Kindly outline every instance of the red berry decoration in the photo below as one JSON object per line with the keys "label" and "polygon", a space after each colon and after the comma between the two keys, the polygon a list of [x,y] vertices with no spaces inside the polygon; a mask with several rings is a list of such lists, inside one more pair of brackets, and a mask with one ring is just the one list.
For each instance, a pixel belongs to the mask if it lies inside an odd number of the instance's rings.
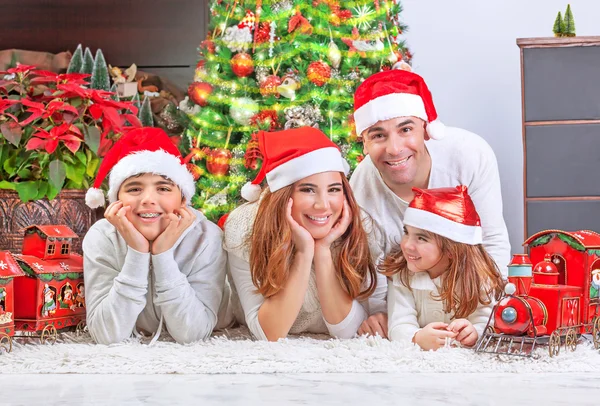
{"label": "red berry decoration", "polygon": [[193,102],[203,107],[208,106],[208,98],[213,91],[213,87],[209,84],[204,82],[193,82],[188,88],[188,95]]}
{"label": "red berry decoration", "polygon": [[254,70],[254,64],[251,56],[247,53],[237,53],[231,60],[232,71],[236,76],[241,77],[246,77],[250,75]]}
{"label": "red berry decoration", "polygon": [[229,171],[229,166],[232,156],[232,154],[230,150],[222,148],[218,148],[211,150],[207,157],[206,163],[206,167],[209,172],[214,175],[221,176],[225,175]]}
{"label": "red berry decoration", "polygon": [[322,61],[317,61],[310,64],[307,70],[307,78],[313,83],[318,86],[322,86],[330,80],[331,76],[331,70],[330,66],[326,63]]}
{"label": "red berry decoration", "polygon": [[260,92],[262,96],[267,97],[273,95],[279,98],[279,93],[277,87],[282,84],[281,78],[275,75],[271,75],[266,77],[264,81],[260,83]]}

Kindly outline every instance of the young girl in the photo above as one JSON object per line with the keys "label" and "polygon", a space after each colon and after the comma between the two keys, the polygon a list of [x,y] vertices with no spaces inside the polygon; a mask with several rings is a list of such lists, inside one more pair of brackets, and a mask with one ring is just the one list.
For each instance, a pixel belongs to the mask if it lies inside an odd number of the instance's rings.
{"label": "young girl", "polygon": [[389,336],[391,340],[411,341],[425,350],[436,350],[452,340],[468,347],[473,346],[481,335],[491,312],[494,300],[499,299],[503,286],[502,277],[495,263],[482,246],[482,231],[479,217],[465,186],[424,190],[413,188],[415,195],[404,216],[404,232],[399,248],[389,254],[380,265],[380,270],[392,279],[388,293]]}
{"label": "young girl", "polygon": [[[246,323],[253,335],[259,339],[275,341],[292,333],[324,333],[341,338],[353,337],[369,314],[383,310],[385,299],[386,281],[381,275],[377,291],[376,270],[371,258],[367,237],[362,224],[360,210],[355,201],[345,176],[348,172],[348,166],[335,144],[322,132],[311,126],[272,133],[260,132],[258,137],[263,159],[261,171],[253,182],[242,189],[242,195],[252,202],[239,207],[230,214],[225,224],[225,248],[228,252],[228,266],[243,309]],[[262,193],[259,184],[266,177],[269,189]],[[374,291],[376,296],[367,301]]]}

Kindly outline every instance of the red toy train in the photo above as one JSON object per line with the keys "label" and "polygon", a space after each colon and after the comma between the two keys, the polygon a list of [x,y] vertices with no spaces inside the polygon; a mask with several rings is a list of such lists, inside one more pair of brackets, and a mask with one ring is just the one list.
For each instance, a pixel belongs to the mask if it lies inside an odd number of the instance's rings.
{"label": "red toy train", "polygon": [[509,265],[509,282],[505,289],[505,296],[495,305],[484,333],[476,346],[476,351],[481,352],[526,356],[531,356],[537,344],[548,344],[550,356],[558,355],[561,345],[573,351],[576,347],[579,337],[583,334],[591,334],[595,348],[600,348],[600,234],[586,230],[575,232],[567,232],[559,230],[545,230],[534,235],[523,243],[529,248],[531,260],[524,254],[516,254]]}
{"label": "red toy train", "polygon": [[26,227],[21,255],[14,255],[6,251],[0,251],[0,351],[12,351],[12,337],[39,337],[42,343],[46,342],[55,343],[58,330],[74,326],[80,332],[85,326],[86,309],[85,304],[85,291],[83,277],[83,260],[81,256],[71,252],[72,238],[79,238],[72,230],[65,226],[59,225],[35,226]]}

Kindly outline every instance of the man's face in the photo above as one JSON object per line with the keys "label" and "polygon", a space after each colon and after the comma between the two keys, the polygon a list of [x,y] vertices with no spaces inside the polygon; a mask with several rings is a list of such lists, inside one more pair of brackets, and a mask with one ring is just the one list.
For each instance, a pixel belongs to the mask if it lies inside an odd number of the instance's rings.
{"label": "man's face", "polygon": [[373,163],[380,173],[385,183],[393,190],[395,186],[412,185],[417,175],[423,171],[428,171],[427,165],[428,157],[424,142],[426,138],[425,123],[422,119],[410,116],[405,116],[378,122],[362,132],[364,153],[369,155]]}

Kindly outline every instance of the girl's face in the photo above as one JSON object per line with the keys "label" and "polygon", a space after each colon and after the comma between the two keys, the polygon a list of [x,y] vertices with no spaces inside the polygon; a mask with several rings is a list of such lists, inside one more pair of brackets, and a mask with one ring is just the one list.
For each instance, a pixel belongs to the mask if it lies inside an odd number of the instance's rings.
{"label": "girl's face", "polygon": [[293,184],[292,198],[293,202],[292,209],[292,218],[301,226],[308,230],[314,239],[317,240],[325,237],[336,223],[341,214],[344,204],[345,196],[342,181],[342,174],[339,172],[324,172],[307,177]]}
{"label": "girl's face", "polygon": [[149,241],[154,241],[166,228],[170,222],[168,215],[180,209],[186,203],[182,198],[181,189],[170,180],[162,176],[146,173],[142,175],[131,177],[122,183],[118,193],[118,198],[123,204],[123,206],[130,206],[131,210],[127,212],[127,218],[140,233]]}
{"label": "girl's face", "polygon": [[430,232],[417,228],[409,226],[405,226],[401,242],[401,249],[406,260],[408,269],[413,273],[422,272],[428,272],[430,277],[433,279],[441,275],[449,268],[450,260],[448,256],[443,254]]}

